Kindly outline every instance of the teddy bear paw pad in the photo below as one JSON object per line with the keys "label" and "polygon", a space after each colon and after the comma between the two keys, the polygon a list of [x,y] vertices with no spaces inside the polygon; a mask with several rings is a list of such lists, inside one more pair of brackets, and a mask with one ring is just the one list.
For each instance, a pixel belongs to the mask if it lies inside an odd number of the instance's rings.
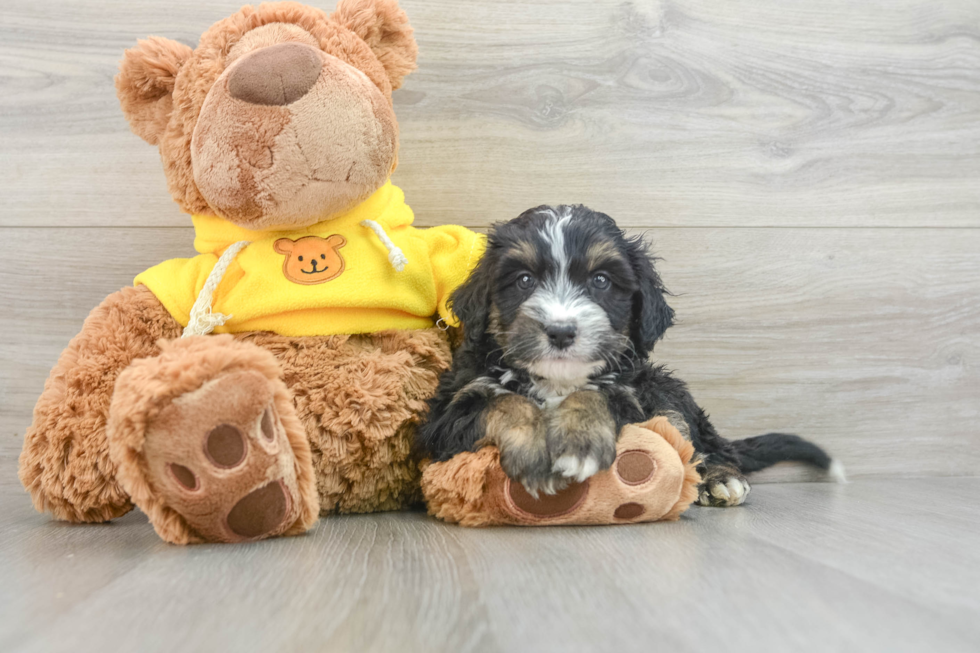
{"label": "teddy bear paw pad", "polygon": [[614,518],[620,520],[631,520],[636,519],[643,515],[646,511],[646,509],[642,504],[634,502],[626,502],[617,507],[613,514]]}
{"label": "teddy bear paw pad", "polygon": [[652,478],[656,470],[656,462],[648,452],[640,450],[629,450],[618,455],[615,465],[615,473],[623,483],[630,486],[641,485]]}
{"label": "teddy bear paw pad", "polygon": [[178,397],[153,420],[147,432],[144,451],[148,463],[150,480],[166,505],[183,517],[191,528],[209,541],[244,541],[279,534],[295,519],[298,491],[294,457],[275,407],[272,388],[267,378],[257,372],[246,371],[227,374],[207,382],[198,389]]}
{"label": "teddy bear paw pad", "polygon": [[228,515],[227,522],[229,529],[236,534],[246,539],[255,539],[273,531],[284,522],[285,518],[289,511],[289,498],[284,485],[280,480],[268,484],[251,492],[237,502]]}
{"label": "teddy bear paw pad", "polygon": [[568,514],[578,509],[585,499],[588,493],[589,481],[571,483],[562,489],[552,494],[540,494],[537,498],[530,494],[522,484],[509,479],[505,480],[505,493],[508,498],[512,508],[532,519],[555,518]]}
{"label": "teddy bear paw pad", "polygon": [[245,460],[247,445],[245,438],[237,427],[229,424],[221,424],[210,431],[205,440],[205,451],[211,463],[220,468],[231,469],[235,468]]}

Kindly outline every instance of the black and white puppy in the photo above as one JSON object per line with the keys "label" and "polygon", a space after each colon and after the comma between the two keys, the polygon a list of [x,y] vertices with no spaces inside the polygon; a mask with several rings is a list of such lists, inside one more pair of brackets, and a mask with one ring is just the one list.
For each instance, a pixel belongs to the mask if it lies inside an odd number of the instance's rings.
{"label": "black and white puppy", "polygon": [[451,307],[463,326],[463,340],[454,356],[453,368],[442,376],[437,394],[431,402],[428,422],[417,432],[420,452],[439,461],[492,443],[499,448],[503,470],[534,494],[555,492],[572,481],[581,481],[614,463],[617,436],[623,426],[666,413],[702,456],[700,505],[727,506],[742,504],[750,488],[744,475],[784,460],[804,461],[835,472],[839,469],[821,448],[794,435],[769,434],[732,442],[720,437],[683,382],[648,360],[654,345],[672,324],[673,313],[645,242],[640,237],[628,238],[609,216],[578,206],[536,207],[490,231],[487,252],[468,280],[452,294]]}

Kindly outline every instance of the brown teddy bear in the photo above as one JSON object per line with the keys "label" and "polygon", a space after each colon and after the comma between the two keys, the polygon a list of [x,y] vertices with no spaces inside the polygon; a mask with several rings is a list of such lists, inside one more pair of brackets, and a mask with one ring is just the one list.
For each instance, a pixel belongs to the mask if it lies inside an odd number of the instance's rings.
{"label": "brown teddy bear", "polygon": [[193,217],[198,257],[168,261],[139,274],[134,285],[111,295],[91,313],[54,368],[37,404],[20,461],[20,477],[38,509],[72,522],[103,522],[141,507],[161,537],[173,543],[242,541],[306,531],[320,514],[398,509],[419,499],[419,466],[410,457],[411,436],[451,355],[447,337],[434,320],[453,322],[445,301],[482,255],[483,238],[458,226],[416,231],[402,193],[388,181],[397,161],[398,131],[390,96],[415,65],[417,49],[408,20],[393,0],[341,0],[332,15],[291,1],[247,7],[209,28],[196,49],[154,36],[125,53],[116,84],[121,106],[134,132],[159,149],[171,193],[181,209]]}

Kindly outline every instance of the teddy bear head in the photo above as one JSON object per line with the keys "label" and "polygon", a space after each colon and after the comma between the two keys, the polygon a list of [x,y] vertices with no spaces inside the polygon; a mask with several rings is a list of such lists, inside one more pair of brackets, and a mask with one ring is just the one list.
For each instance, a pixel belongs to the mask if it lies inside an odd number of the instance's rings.
{"label": "teddy bear head", "polygon": [[159,147],[171,194],[186,213],[215,215],[250,229],[302,227],[331,218],[357,205],[384,184],[397,164],[398,130],[390,94],[415,67],[417,48],[407,17],[394,0],[341,0],[332,14],[291,1],[248,6],[212,26],[201,38],[196,50],[167,38],[151,37],[125,53],[115,82],[122,109],[134,133]]}

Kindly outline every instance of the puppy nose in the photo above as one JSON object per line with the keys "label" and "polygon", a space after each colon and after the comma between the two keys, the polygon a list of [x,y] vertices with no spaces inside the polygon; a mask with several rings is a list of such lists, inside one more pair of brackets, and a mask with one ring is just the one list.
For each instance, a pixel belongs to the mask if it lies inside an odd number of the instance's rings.
{"label": "puppy nose", "polygon": [[310,46],[297,43],[283,43],[262,48],[246,56],[233,70],[228,81],[228,89],[232,97],[254,104],[277,106],[288,105],[303,97],[313,86],[320,75],[322,64],[316,50]]}
{"label": "puppy nose", "polygon": [[576,326],[568,324],[554,324],[547,327],[545,331],[551,345],[560,350],[565,349],[573,344],[576,334]]}

